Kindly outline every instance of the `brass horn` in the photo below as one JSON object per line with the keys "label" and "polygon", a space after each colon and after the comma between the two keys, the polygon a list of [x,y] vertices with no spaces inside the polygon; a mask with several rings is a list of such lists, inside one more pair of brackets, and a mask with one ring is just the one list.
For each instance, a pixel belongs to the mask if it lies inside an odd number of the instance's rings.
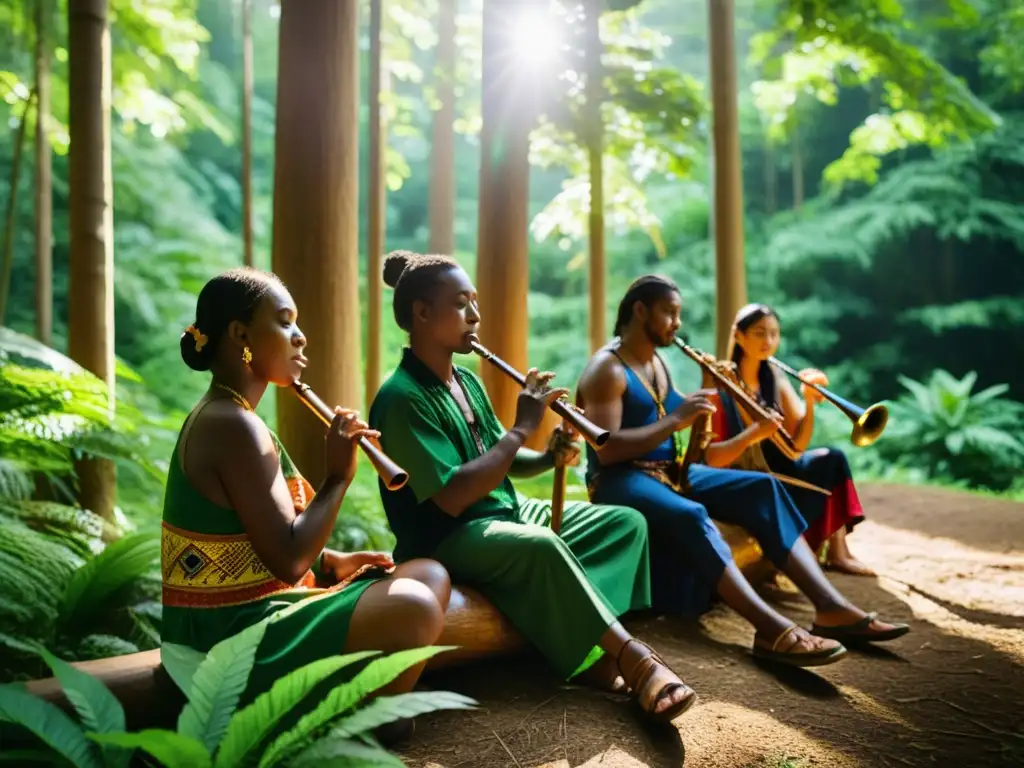
{"label": "brass horn", "polygon": [[836,406],[839,410],[853,422],[853,429],[851,433],[851,443],[858,447],[864,447],[873,443],[884,432],[888,419],[888,410],[884,404],[879,403],[863,408],[835,394],[827,389],[802,378],[796,370],[774,357],[770,357],[768,362],[801,382],[817,391]]}

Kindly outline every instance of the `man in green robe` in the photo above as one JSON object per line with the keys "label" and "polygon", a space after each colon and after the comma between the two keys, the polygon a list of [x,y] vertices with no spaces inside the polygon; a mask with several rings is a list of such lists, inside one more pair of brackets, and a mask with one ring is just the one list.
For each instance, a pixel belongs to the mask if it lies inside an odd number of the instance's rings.
{"label": "man in green robe", "polygon": [[398,368],[383,384],[372,404],[368,423],[381,433],[381,448],[410,474],[408,484],[394,493],[381,486],[382,501],[396,540],[395,561],[428,556],[445,565],[453,581],[477,588],[500,609],[564,679],[588,669],[608,650],[602,664],[613,664],[650,714],[662,719],[680,714],[696,697],[653,652],[623,629],[616,618],[631,610],[650,607],[650,584],[647,530],[643,516],[629,507],[567,503],[560,536],[550,529],[550,503],[519,498],[507,475],[535,474],[554,465],[554,450],[539,454],[522,446],[537,429],[551,401],[565,392],[547,387],[548,376],[531,371],[519,397],[516,422],[507,432],[498,421],[480,380],[468,369],[452,364],[453,353],[467,352],[479,322],[475,290],[464,272],[450,259],[399,253],[387,257],[384,280],[396,288],[394,301],[396,320],[411,336]]}

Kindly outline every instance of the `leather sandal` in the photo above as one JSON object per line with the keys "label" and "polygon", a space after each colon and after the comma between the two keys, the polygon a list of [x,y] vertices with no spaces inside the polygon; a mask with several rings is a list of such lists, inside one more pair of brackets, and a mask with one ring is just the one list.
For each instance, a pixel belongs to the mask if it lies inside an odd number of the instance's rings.
{"label": "leather sandal", "polygon": [[[650,646],[640,640],[631,637],[621,648],[617,660],[621,674],[627,685],[635,695],[638,705],[648,715],[661,722],[670,722],[693,706],[698,698],[696,692],[682,681]],[[646,649],[647,653],[637,660],[630,671],[622,670],[622,656],[629,644],[634,642]],[[654,710],[661,700],[671,696],[677,691],[682,691],[684,695],[681,700],[659,712]]]}
{"label": "leather sandal", "polygon": [[795,623],[778,635],[769,649],[757,644],[757,638],[751,652],[754,657],[768,661],[799,667],[806,667],[823,666],[837,662],[846,655],[847,649],[841,644],[831,648],[826,648],[815,651],[808,651],[792,650],[799,640],[795,640],[786,650],[778,651],[781,642],[799,629]]}

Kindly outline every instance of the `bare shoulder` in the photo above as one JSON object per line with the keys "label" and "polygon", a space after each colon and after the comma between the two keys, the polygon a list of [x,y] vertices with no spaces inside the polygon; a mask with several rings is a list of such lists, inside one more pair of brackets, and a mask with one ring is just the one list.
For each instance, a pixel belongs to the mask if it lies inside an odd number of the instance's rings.
{"label": "bare shoulder", "polygon": [[219,464],[230,464],[235,459],[251,460],[255,457],[277,454],[269,429],[256,413],[242,409],[227,399],[209,403],[195,421],[190,434],[190,454],[194,447],[199,447],[202,454],[208,457],[220,459]]}
{"label": "bare shoulder", "polygon": [[583,395],[593,399],[595,394],[611,395],[620,395],[625,386],[625,374],[620,360],[613,354],[611,346],[606,346],[597,351],[588,362],[580,378],[579,389]]}

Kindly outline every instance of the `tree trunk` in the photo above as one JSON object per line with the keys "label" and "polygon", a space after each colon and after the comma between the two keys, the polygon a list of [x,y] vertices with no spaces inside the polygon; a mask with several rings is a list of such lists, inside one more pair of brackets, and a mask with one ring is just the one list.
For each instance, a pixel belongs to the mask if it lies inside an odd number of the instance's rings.
{"label": "tree trunk", "polygon": [[[272,258],[274,271],[282,278],[295,299],[309,344],[310,365],[303,378],[326,403],[352,408],[360,404],[360,306],[358,260],[358,188],[359,42],[358,3],[333,0],[282,0],[280,20],[276,127]],[[279,434],[300,469],[316,487],[323,477],[324,426],[289,390],[278,391]]]}
{"label": "tree trunk", "polygon": [[243,209],[242,221],[243,251],[243,261],[246,266],[254,267],[252,166],[252,106],[254,86],[253,46],[252,25],[252,0],[242,0],[242,96],[241,100],[242,122],[242,187]]}
{"label": "tree trunk", "polygon": [[716,262],[716,350],[719,357],[724,356],[735,314],[746,301],[744,250],[742,176],[738,118],[737,73],[733,0],[709,0],[709,48],[713,119],[714,163],[714,223]]}
{"label": "tree trunk", "polygon": [[35,166],[35,243],[36,289],[35,296],[36,336],[42,343],[50,345],[52,340],[52,154],[48,132],[51,108],[50,99],[50,63],[49,30],[52,10],[50,0],[36,0],[35,11],[36,40],[35,55],[35,70],[37,109],[35,140],[36,161]]}
{"label": "tree trunk", "polygon": [[[106,0],[68,0],[69,52],[69,204],[70,228],[68,342],[69,356],[106,383],[112,412],[115,398],[113,271],[113,198],[111,151],[111,52]],[[116,475],[113,462],[92,458],[78,463],[81,505],[109,520],[113,520]]]}
{"label": "tree trunk", "polygon": [[764,173],[765,195],[765,213],[772,216],[777,210],[777,182],[778,176],[777,161],[774,143],[766,137],[764,147]]}
{"label": "tree trunk", "polygon": [[[536,87],[523,73],[524,68],[509,63],[517,58],[516,43],[507,33],[514,14],[545,6],[537,0],[509,3],[505,0],[485,0],[483,11],[482,115],[477,283],[482,317],[480,331],[481,341],[506,362],[524,372],[528,369],[528,254],[529,136],[536,119]],[[482,362],[480,372],[499,420],[508,428],[514,421],[519,385],[493,366]]]}
{"label": "tree trunk", "polygon": [[20,179],[20,169],[23,156],[28,115],[36,95],[34,89],[26,100],[20,122],[14,138],[13,155],[10,174],[10,190],[5,217],[3,249],[0,253],[0,326],[4,323],[7,305],[9,298],[14,256],[14,233],[16,225],[17,195]]}
{"label": "tree trunk", "polygon": [[791,164],[793,208],[797,211],[801,211],[804,201],[804,172],[799,119],[794,113],[791,141]]}
{"label": "tree trunk", "polygon": [[438,96],[440,105],[433,117],[430,192],[428,203],[430,236],[428,249],[432,253],[450,255],[454,253],[455,159],[455,66],[456,0],[439,0],[438,39],[435,70]]}
{"label": "tree trunk", "polygon": [[603,134],[604,128],[601,111],[603,92],[602,42],[600,36],[600,14],[603,0],[590,0],[586,8],[586,38],[585,42],[586,70],[585,98],[586,110],[585,126],[590,178],[589,221],[589,307],[590,347],[592,355],[606,343],[606,285],[603,169]]}
{"label": "tree trunk", "polygon": [[386,193],[385,174],[386,128],[381,105],[382,81],[382,53],[381,48],[382,0],[371,0],[370,9],[369,173],[368,216],[369,220],[368,247],[369,254],[367,279],[369,299],[366,373],[364,398],[367,410],[379,388],[381,372],[381,333],[383,288],[382,267],[385,242]]}

